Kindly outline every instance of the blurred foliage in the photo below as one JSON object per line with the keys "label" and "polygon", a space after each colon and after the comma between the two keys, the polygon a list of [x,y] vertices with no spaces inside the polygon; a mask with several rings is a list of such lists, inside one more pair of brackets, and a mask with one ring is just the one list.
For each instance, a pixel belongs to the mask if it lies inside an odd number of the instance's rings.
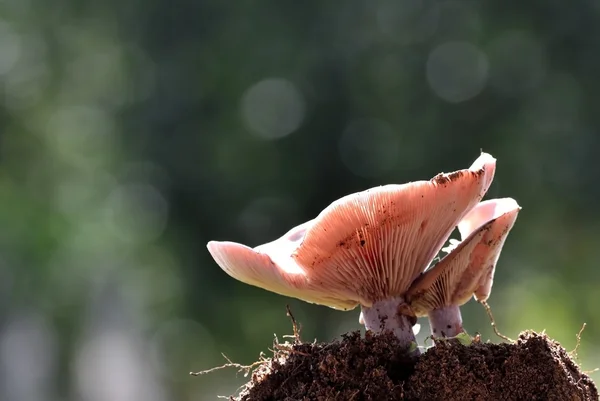
{"label": "blurred foliage", "polygon": [[[270,346],[273,335],[292,332],[284,304],[289,303],[303,326],[304,339],[329,340],[358,327],[358,311],[343,313],[281,297],[230,279],[211,259],[204,245],[211,239],[239,241],[254,246],[280,236],[291,227],[309,219],[338,197],[377,185],[429,178],[439,172],[467,167],[483,148],[498,158],[498,171],[488,197],[513,196],[524,207],[502,253],[490,302],[502,331],[513,337],[522,329],[545,330],[570,348],[583,321],[588,323],[580,353],[585,370],[598,366],[600,347],[594,340],[600,336],[598,246],[600,235],[598,171],[600,70],[600,8],[596,2],[381,0],[371,2],[163,1],[2,0],[0,8],[0,400],[205,400],[232,393],[243,380],[232,371],[199,378],[188,377],[188,371],[210,368],[222,362],[221,351],[238,362],[249,363]],[[465,327],[495,341],[483,308],[472,302],[464,307]]]}

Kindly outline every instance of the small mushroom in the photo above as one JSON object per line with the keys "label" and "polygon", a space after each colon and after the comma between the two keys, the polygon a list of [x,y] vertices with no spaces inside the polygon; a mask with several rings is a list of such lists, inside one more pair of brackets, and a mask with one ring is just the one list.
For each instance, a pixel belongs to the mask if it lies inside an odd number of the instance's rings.
{"label": "small mushroom", "polygon": [[407,306],[417,316],[428,316],[433,337],[454,337],[463,331],[460,307],[472,297],[481,302],[487,300],[491,290],[495,268],[507,235],[515,223],[520,207],[513,198],[487,200],[482,202],[469,212],[457,226],[463,240],[456,247],[438,263],[420,276],[412,285],[406,295]]}
{"label": "small mushroom", "polygon": [[454,228],[480,201],[491,184],[495,170],[496,161],[490,154],[482,153],[469,169],[438,175],[431,180],[411,182],[407,184],[382,186],[346,196],[332,203],[314,219],[291,230],[278,240],[253,248],[238,243],[210,241],[207,248],[219,266],[231,276],[241,281],[273,292],[346,311],[361,305],[361,318],[367,329],[377,332],[389,329],[408,346],[416,340],[412,328],[417,318],[399,312],[399,306],[405,303],[405,294],[411,284],[426,268],[437,254]]}

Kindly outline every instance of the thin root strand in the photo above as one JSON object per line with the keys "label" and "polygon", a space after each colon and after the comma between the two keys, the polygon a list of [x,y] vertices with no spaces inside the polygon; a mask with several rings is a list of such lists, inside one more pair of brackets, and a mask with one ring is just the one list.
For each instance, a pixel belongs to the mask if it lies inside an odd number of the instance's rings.
{"label": "thin root strand", "polygon": [[286,305],[286,314],[290,319],[292,323],[293,329],[294,342],[297,344],[301,344],[300,331],[301,329],[298,324],[294,316],[291,311],[290,305]]}
{"label": "thin root strand", "polygon": [[[583,322],[582,326],[576,336],[576,343],[574,348],[572,351],[568,352],[569,355],[576,360],[578,359],[578,350],[581,344],[581,340],[582,334],[585,329],[587,324]],[[583,371],[583,373],[589,376],[590,375],[599,371],[600,371],[599,367],[588,371]]]}
{"label": "thin root strand", "polygon": [[572,357],[576,359],[578,358],[578,354],[577,353],[579,348],[581,344],[581,338],[582,334],[586,327],[586,323],[584,322],[578,333],[576,335],[576,344],[573,350],[568,353],[572,356]]}
{"label": "thin root strand", "polygon": [[283,351],[288,353],[291,354],[297,354],[305,356],[310,356],[310,354],[299,351],[294,349],[293,346],[288,343],[284,344],[274,344],[274,348],[279,351]]}
{"label": "thin root strand", "polygon": [[491,322],[492,327],[496,335],[501,338],[511,343],[514,343],[515,341],[499,332],[497,328],[495,320],[492,313],[491,308],[487,302],[485,301],[479,301],[482,305],[486,311],[487,314]]}
{"label": "thin root strand", "polygon": [[190,376],[199,376],[211,373],[220,370],[227,368],[237,368],[239,373],[244,372],[245,377],[256,367],[260,365],[264,362],[263,358],[260,360],[253,363],[249,365],[244,365],[237,363],[232,362],[226,355],[222,354],[223,357],[227,360],[226,364],[206,370],[197,372],[190,372]]}

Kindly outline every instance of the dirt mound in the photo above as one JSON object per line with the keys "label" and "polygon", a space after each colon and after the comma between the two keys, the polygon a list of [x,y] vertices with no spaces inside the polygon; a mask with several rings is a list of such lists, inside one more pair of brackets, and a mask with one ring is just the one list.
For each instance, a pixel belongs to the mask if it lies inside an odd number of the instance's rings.
{"label": "dirt mound", "polygon": [[514,344],[495,344],[475,342],[466,346],[454,340],[440,342],[419,357],[408,358],[392,334],[360,336],[359,331],[343,336],[342,340],[330,343],[303,343],[276,348],[274,357],[265,361],[254,372],[251,380],[233,401],[294,400],[447,400],[598,400],[598,392],[592,380],[582,372],[563,348],[545,335],[525,331]]}

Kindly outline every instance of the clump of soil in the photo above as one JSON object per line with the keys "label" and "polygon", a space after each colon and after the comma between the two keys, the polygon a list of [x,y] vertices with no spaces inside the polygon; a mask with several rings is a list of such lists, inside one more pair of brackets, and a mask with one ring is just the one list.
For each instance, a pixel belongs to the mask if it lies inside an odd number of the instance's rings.
{"label": "clump of soil", "polygon": [[392,334],[373,335],[369,331],[363,339],[358,331],[346,335],[339,341],[328,343],[301,343],[282,345],[276,344],[274,357],[263,361],[254,371],[251,380],[234,400],[241,401],[294,400],[447,400],[598,400],[598,392],[592,380],[584,374],[561,345],[542,334],[523,332],[514,344],[497,344],[474,342],[466,347],[455,340],[441,341],[418,357],[409,357]]}

